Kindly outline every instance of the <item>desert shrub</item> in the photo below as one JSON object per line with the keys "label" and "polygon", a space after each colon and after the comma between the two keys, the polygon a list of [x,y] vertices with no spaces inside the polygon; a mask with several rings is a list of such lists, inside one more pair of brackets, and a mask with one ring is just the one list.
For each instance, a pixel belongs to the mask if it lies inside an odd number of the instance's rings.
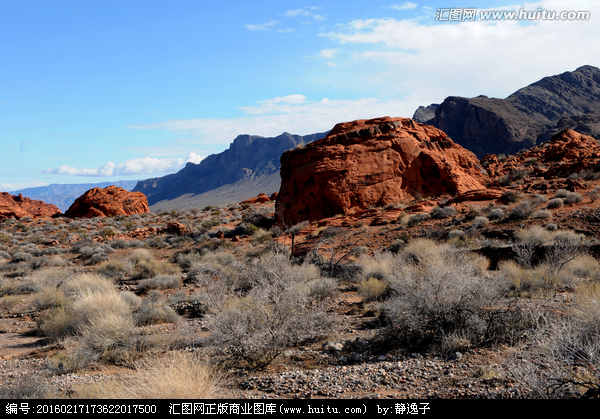
{"label": "desert shrub", "polygon": [[36,293],[33,297],[32,305],[34,309],[39,310],[53,309],[59,307],[63,306],[68,302],[63,292],[55,287],[46,287]]}
{"label": "desert shrub", "polygon": [[563,198],[554,198],[549,201],[548,200],[547,207],[549,209],[553,209],[560,208],[564,205],[564,201]]}
{"label": "desert shrub", "polygon": [[499,269],[512,284],[512,288],[511,295],[530,298],[543,297],[552,294],[557,287],[574,284],[573,276],[566,272],[558,272],[554,270],[547,264],[540,264],[534,267],[524,267],[513,261],[504,261],[499,264]]}
{"label": "desert shrub", "polygon": [[188,252],[179,252],[174,255],[173,261],[179,265],[183,272],[189,272],[193,265],[201,259],[201,254],[195,251],[190,251]]}
{"label": "desert shrub", "polygon": [[593,203],[594,202],[600,197],[600,186],[596,186],[596,187],[587,193]]}
{"label": "desert shrub", "polygon": [[17,252],[12,255],[12,262],[28,262],[32,260],[34,258],[31,254],[23,252]]}
{"label": "desert shrub", "polygon": [[178,266],[173,264],[166,260],[158,260],[152,259],[145,261],[141,261],[135,265],[133,274],[132,278],[136,279],[151,278],[161,275],[177,275],[181,272]]}
{"label": "desert shrub", "polygon": [[509,203],[517,203],[520,198],[519,194],[516,191],[512,190],[507,190],[502,194],[501,198],[504,202]]}
{"label": "desert shrub", "polygon": [[440,247],[434,240],[420,238],[413,240],[404,247],[402,254],[415,261],[419,262],[428,258],[439,251]]}
{"label": "desert shrub", "polygon": [[492,208],[488,214],[488,219],[491,220],[499,220],[503,218],[504,217],[504,213],[503,209],[499,208],[494,208],[493,210]]}
{"label": "desert shrub", "polygon": [[532,207],[529,201],[524,201],[514,207],[509,211],[508,218],[514,220],[523,220],[528,218],[532,215],[535,210],[535,207]]}
{"label": "desert shrub", "polygon": [[375,277],[371,277],[360,282],[359,293],[366,301],[370,301],[380,299],[385,295],[388,290],[388,284],[384,281]]}
{"label": "desert shrub", "polygon": [[570,192],[568,190],[564,189],[558,189],[554,196],[556,198],[566,198]]}
{"label": "desert shrub", "polygon": [[325,336],[333,330],[333,319],[317,304],[307,304],[311,300],[306,285],[307,281],[319,278],[318,271],[308,265],[293,266],[283,254],[265,256],[256,263],[249,275],[248,281],[250,288],[243,296],[229,298],[225,303],[222,311],[213,318],[211,324],[213,344],[227,353],[232,361],[243,362],[250,368],[259,368],[269,364],[287,348]]}
{"label": "desert shrub", "polygon": [[583,196],[581,194],[572,192],[574,193],[568,193],[566,197],[564,198],[564,202],[567,204],[572,204],[581,202],[583,200]]}
{"label": "desert shrub", "polygon": [[597,282],[578,288],[575,306],[572,311],[561,315],[542,312],[536,320],[536,326],[532,331],[527,347],[519,353],[519,359],[512,371],[514,378],[526,384],[531,390],[531,397],[546,398],[571,398],[598,399],[600,395],[600,339],[598,326],[600,307],[600,294]]}
{"label": "desert shrub", "polygon": [[130,317],[129,312],[129,306],[120,297],[116,291],[110,292],[94,292],[90,294],[77,294],[72,296],[70,303],[57,307],[43,323],[41,328],[45,335],[55,340],[74,335],[79,334],[84,326],[92,324],[98,317],[113,315],[125,317]]}
{"label": "desert shrub", "polygon": [[155,289],[165,289],[180,288],[183,284],[181,277],[177,275],[157,275],[157,276],[140,281],[138,285],[138,289],[142,292]]}
{"label": "desert shrub", "polygon": [[138,309],[133,314],[133,318],[136,325],[139,326],[164,323],[174,323],[181,320],[180,316],[170,307],[156,298],[149,298],[144,300]]}
{"label": "desert shrub", "polygon": [[[368,279],[372,277],[385,281],[389,280],[395,268],[398,259],[394,257],[394,254],[390,252],[376,252],[373,256],[363,255],[362,254],[358,260],[358,264],[360,267],[360,278],[364,280]],[[401,248],[404,248],[404,243]]]}
{"label": "desert shrub", "polygon": [[105,261],[98,266],[95,270],[96,272],[114,280],[118,280],[123,278],[127,275],[129,271],[129,267],[123,262],[119,261]]}
{"label": "desert shrub", "polygon": [[431,215],[424,213],[419,213],[411,215],[410,215],[407,220],[407,227],[411,227],[419,225],[424,221],[429,219]]}
{"label": "desert shrub", "polygon": [[320,278],[311,280],[307,285],[309,291],[308,296],[313,300],[319,301],[323,301],[334,298],[338,295],[337,282],[334,278]]}
{"label": "desert shrub", "polygon": [[134,249],[128,257],[128,260],[134,264],[137,264],[143,261],[148,261],[154,259],[154,257],[151,252],[147,249]]}
{"label": "desert shrub", "polygon": [[24,375],[16,378],[12,381],[6,382],[0,387],[0,399],[10,399],[14,400],[21,399],[52,399],[56,397],[56,392],[50,385],[45,382],[42,375]]}
{"label": "desert shrub", "polygon": [[437,206],[431,211],[430,216],[433,219],[442,219],[455,216],[457,212],[455,208],[450,206],[442,207],[437,207]]}
{"label": "desert shrub", "polygon": [[22,297],[15,295],[10,295],[12,296],[7,296],[0,298],[0,312],[10,313],[15,306],[21,302],[22,298]]}
{"label": "desert shrub", "polygon": [[483,227],[489,223],[489,219],[486,217],[482,216],[478,216],[473,220],[472,227],[478,229]]}
{"label": "desert shrub", "polygon": [[396,274],[396,279],[390,282],[391,296],[384,305],[384,317],[389,325],[383,332],[388,343],[409,350],[428,350],[441,351],[451,346],[449,342],[460,335],[466,346],[485,345],[510,340],[527,325],[527,318],[518,310],[507,304],[503,298],[508,290],[508,283],[502,280],[488,280],[481,275],[481,261],[470,257],[468,252],[441,246],[438,252],[431,254],[417,265],[407,262]]}
{"label": "desert shrub", "polygon": [[75,397],[85,399],[191,399],[212,399],[224,397],[225,380],[212,368],[208,364],[192,354],[182,353],[171,353],[159,358],[151,358],[135,365],[135,372],[128,376],[116,378],[99,383],[87,384],[76,389]]}
{"label": "desert shrub", "polygon": [[81,274],[70,279],[61,285],[60,289],[64,292],[67,297],[74,300],[80,296],[94,294],[111,294],[115,292],[115,288],[112,282],[102,276],[94,274]]}
{"label": "desert shrub", "polygon": [[517,230],[514,234],[516,238],[519,242],[531,244],[536,245],[541,245],[551,241],[553,237],[553,233],[544,228],[540,226],[533,226],[528,229],[521,229]]}
{"label": "desert shrub", "polygon": [[580,278],[587,278],[592,279],[600,277],[600,262],[592,256],[583,254],[584,255],[569,262],[565,265],[565,268],[574,275]]}
{"label": "desert shrub", "polygon": [[551,218],[552,216],[551,212],[545,209],[540,209],[542,210],[538,210],[533,214],[533,218],[540,219],[544,219]]}

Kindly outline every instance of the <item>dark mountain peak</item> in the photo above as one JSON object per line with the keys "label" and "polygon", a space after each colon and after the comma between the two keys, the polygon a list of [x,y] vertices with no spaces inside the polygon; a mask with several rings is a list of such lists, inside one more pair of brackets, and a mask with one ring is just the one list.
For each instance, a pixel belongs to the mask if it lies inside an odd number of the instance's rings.
{"label": "dark mountain peak", "polygon": [[518,90],[505,99],[490,98],[484,95],[471,98],[449,96],[435,110],[435,116],[429,120],[416,119],[429,116],[421,107],[415,113],[415,121],[429,123],[444,131],[457,143],[474,152],[480,157],[490,153],[514,154],[523,148],[529,148],[542,141],[556,132],[556,125],[561,118],[589,113],[600,113],[600,69],[589,65],[578,67],[575,71],[568,71],[558,75],[549,76]]}
{"label": "dark mountain peak", "polygon": [[[139,182],[133,190],[145,193],[148,198],[149,205],[152,206],[162,202],[161,209],[183,205],[177,199],[186,195],[186,206],[194,206],[219,205],[243,200],[260,192],[276,192],[279,188],[279,179],[280,157],[283,152],[293,148],[303,142],[310,142],[324,137],[327,133],[321,133],[302,136],[285,132],[275,137],[268,137],[244,134],[236,137],[227,150],[207,157],[198,164],[188,163],[180,172],[159,178],[148,179]],[[227,187],[227,194],[207,196],[207,193]],[[193,196],[202,196],[196,200]],[[176,202],[166,204],[170,201]]]}

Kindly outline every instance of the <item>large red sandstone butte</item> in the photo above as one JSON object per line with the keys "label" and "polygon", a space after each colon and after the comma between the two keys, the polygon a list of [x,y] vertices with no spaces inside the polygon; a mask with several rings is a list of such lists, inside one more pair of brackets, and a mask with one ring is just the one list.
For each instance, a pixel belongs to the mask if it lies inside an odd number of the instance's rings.
{"label": "large red sandstone butte", "polygon": [[484,185],[487,177],[475,154],[454,143],[444,132],[432,126],[419,123],[407,118],[382,118],[355,121],[337,124],[325,138],[308,144],[304,148],[287,151],[281,156],[281,187],[276,205],[277,218],[286,224],[293,224],[306,220],[317,220],[340,214],[348,215],[360,210],[421,197],[461,194],[473,190],[487,189]]}
{"label": "large red sandstone butte", "polygon": [[113,185],[105,188],[95,188],[88,190],[85,194],[78,198],[65,213],[66,216],[72,217],[89,218],[106,216],[125,215],[150,212],[148,205],[147,197],[142,192],[129,192],[122,188]]}
{"label": "large red sandstone butte", "polygon": [[14,217],[18,219],[27,216],[37,217],[46,216],[51,216],[60,213],[60,209],[54,205],[45,203],[45,202],[24,197],[20,194],[16,196],[3,191],[0,195],[0,219],[9,218]]}

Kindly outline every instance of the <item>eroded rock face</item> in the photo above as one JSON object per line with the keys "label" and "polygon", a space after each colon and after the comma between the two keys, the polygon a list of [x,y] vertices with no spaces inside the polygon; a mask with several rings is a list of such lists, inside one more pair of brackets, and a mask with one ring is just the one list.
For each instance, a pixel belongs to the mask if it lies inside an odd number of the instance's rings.
{"label": "eroded rock face", "polygon": [[535,147],[525,152],[514,156],[510,156],[500,161],[497,155],[491,154],[484,157],[481,162],[488,172],[490,177],[500,184],[517,176],[530,179],[537,178],[542,178],[547,180],[557,178],[566,178],[575,173],[579,174],[583,171],[594,173],[600,171],[598,160],[600,156],[600,145],[593,137],[581,134],[573,130],[564,130],[556,135],[548,142]]}
{"label": "eroded rock face", "polygon": [[13,217],[18,219],[27,216],[37,217],[44,216],[52,216],[60,213],[59,208],[54,205],[48,204],[42,201],[29,199],[20,194],[16,195],[16,196],[6,192],[2,192],[0,195],[0,219],[10,218]]}
{"label": "eroded rock face", "polygon": [[117,186],[110,186],[103,189],[99,188],[93,188],[77,199],[65,213],[66,216],[73,217],[88,218],[108,216],[136,214],[149,212],[147,197],[142,192],[129,192]]}
{"label": "eroded rock face", "polygon": [[290,150],[281,156],[281,173],[282,183],[276,206],[278,220],[290,225],[305,220],[317,220],[340,214],[348,215],[360,210],[395,202],[411,200],[415,197],[428,197],[459,194],[478,189],[485,189],[486,175],[474,154],[452,142],[444,132],[432,126],[418,123],[411,119],[385,117],[369,120],[360,120],[338,124],[324,139],[313,142],[301,149]]}

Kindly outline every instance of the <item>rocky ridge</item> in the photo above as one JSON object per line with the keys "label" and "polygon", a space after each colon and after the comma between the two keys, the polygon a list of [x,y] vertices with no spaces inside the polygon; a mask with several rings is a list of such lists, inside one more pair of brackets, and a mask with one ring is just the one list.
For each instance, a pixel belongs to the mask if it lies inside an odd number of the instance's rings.
{"label": "rocky ridge", "polygon": [[324,137],[326,133],[322,133],[303,136],[284,133],[276,137],[264,137],[252,135],[238,135],[229,148],[221,153],[208,156],[198,164],[189,163],[179,172],[159,178],[153,178],[138,182],[133,191],[142,192],[148,197],[148,201],[153,210],[179,209],[212,205],[223,205],[238,202],[257,195],[262,192],[270,194],[277,191],[280,185],[279,172],[281,154],[285,151]]}
{"label": "rocky ridge", "polygon": [[[544,78],[517,91],[504,99],[490,98],[483,96],[468,98],[452,96],[448,97],[438,106],[420,107],[413,117],[416,121],[430,124],[446,132],[453,141],[470,150],[480,157],[490,153],[501,154],[513,154],[524,148],[528,148],[547,140],[554,134],[564,128],[567,120],[560,122],[562,118],[590,119],[589,123],[596,124],[600,113],[600,69],[587,65],[578,68],[574,71]],[[596,127],[592,130],[582,133],[597,135]],[[429,119],[431,111],[435,107],[435,116]]]}

